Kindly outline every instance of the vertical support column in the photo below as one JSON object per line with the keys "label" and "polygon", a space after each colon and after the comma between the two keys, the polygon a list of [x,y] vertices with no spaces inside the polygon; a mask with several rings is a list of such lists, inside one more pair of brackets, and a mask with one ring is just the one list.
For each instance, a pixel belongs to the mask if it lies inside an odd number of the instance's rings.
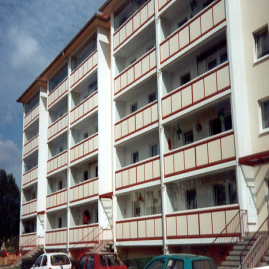
{"label": "vertical support column", "polygon": [[160,166],[161,184],[162,206],[162,222],[163,244],[163,254],[167,254],[168,252],[168,248],[166,242],[166,223],[165,219],[166,209],[166,186],[164,183],[164,166],[163,162],[164,146],[164,139],[165,139],[163,126],[162,122],[162,118],[161,99],[163,94],[162,93],[162,72],[160,69],[160,59],[159,55],[160,55],[159,45],[161,42],[161,32],[160,17],[158,11],[158,0],[155,0],[154,7],[155,5],[155,16],[156,38],[156,52],[157,74],[157,78],[158,100],[158,107],[159,133],[160,155]]}
{"label": "vertical support column", "polygon": [[[228,54],[230,66],[231,90],[231,102],[233,125],[235,137],[236,156],[238,164],[239,157],[251,154],[251,141],[249,125],[249,118],[247,94],[246,76],[245,67],[245,62],[243,46],[243,35],[242,28],[241,9],[240,2],[230,0],[226,0],[227,37]],[[248,222],[253,224],[251,229],[255,230],[257,221],[257,212],[255,208],[256,213],[252,212],[255,207],[255,198],[248,187],[241,167],[237,164],[237,183],[238,201],[241,209],[248,209]]]}
{"label": "vertical support column", "polygon": [[[46,176],[47,174],[47,158],[48,154],[47,137],[48,122],[47,111],[47,88],[41,86],[40,90],[39,111],[39,135],[38,158],[38,172],[37,195],[37,212],[41,212],[44,213],[46,209],[47,180]],[[37,236],[40,237],[39,241],[40,243],[43,241],[40,241],[42,237],[45,237],[45,223],[42,223],[42,218],[37,217],[36,222]],[[44,240],[43,242],[45,242],[45,238]]]}
{"label": "vertical support column", "polygon": [[[112,192],[112,165],[111,161],[112,155],[112,139],[111,135],[112,129],[111,106],[111,98],[110,75],[110,44],[109,40],[110,38],[108,29],[102,27],[98,27],[97,32],[97,42],[98,64],[97,78],[98,88],[98,166],[99,188],[99,195],[110,193]],[[99,226],[105,228],[109,226],[109,222],[105,211],[100,200],[99,199],[98,208]]]}

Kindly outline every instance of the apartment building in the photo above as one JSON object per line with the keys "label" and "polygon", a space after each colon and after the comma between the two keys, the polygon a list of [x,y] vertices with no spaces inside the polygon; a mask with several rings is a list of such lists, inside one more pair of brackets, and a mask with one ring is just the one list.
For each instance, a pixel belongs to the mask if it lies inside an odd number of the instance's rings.
{"label": "apartment building", "polygon": [[20,247],[26,250],[33,246],[44,245],[47,251],[66,249],[74,256],[92,246],[100,245],[108,240],[113,240],[117,251],[128,257],[155,255],[165,252],[186,252],[203,254],[216,238],[236,238],[249,231],[256,231],[268,215],[269,143],[269,49],[268,22],[269,4],[264,0],[257,4],[252,1],[210,0],[107,0],[98,10],[104,14],[96,14],[18,99],[24,106],[23,152],[22,161],[23,165]]}

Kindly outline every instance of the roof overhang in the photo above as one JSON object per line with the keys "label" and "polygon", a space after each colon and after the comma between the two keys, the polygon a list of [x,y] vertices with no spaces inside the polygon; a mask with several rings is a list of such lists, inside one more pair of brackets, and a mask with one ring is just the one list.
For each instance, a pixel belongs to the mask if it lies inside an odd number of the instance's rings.
{"label": "roof overhang", "polygon": [[107,0],[99,9],[99,11],[105,14],[106,14],[110,15],[114,10],[122,5],[126,6],[130,1],[130,0],[126,2],[127,1],[117,0]]}
{"label": "roof overhang", "polygon": [[268,163],[269,163],[269,151],[266,151],[262,152],[254,154],[239,158],[239,164],[243,165],[252,166]]}
{"label": "roof overhang", "polygon": [[76,50],[99,26],[103,27],[110,30],[110,18],[108,15],[100,14],[95,13],[94,15],[84,26],[76,35],[67,45],[55,58],[46,68],[39,76],[25,91],[17,100],[17,102],[24,103],[35,91],[39,86],[39,80],[46,81],[59,69]]}

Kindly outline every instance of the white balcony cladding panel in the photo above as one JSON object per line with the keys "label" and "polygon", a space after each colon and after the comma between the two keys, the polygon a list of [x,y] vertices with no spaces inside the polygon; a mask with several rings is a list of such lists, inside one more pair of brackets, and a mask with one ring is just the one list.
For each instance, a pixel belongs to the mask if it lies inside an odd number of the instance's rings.
{"label": "white balcony cladding panel", "polygon": [[[229,223],[238,212],[239,208],[238,206],[228,207],[222,206],[214,209],[192,210],[189,212],[178,212],[166,215],[166,235],[167,239],[173,239],[196,238],[210,238],[218,236]],[[238,227],[238,235],[241,235],[240,227],[240,215],[234,219],[234,223],[233,227]],[[222,236],[228,237],[229,236],[234,236],[234,230],[232,231],[225,230]]]}
{"label": "white balcony cladding panel", "polygon": [[117,221],[116,224],[116,239],[118,242],[123,241],[128,241],[151,240],[162,240],[162,217],[159,215],[160,216],[136,218],[131,220],[127,220]]}
{"label": "white balcony cladding panel", "polygon": [[23,154],[24,156],[37,148],[38,148],[39,142],[39,135],[36,135],[36,136],[31,139],[31,140],[24,144],[23,150]]}
{"label": "white balcony cladding panel", "polygon": [[225,7],[225,0],[217,0],[199,13],[190,20],[167,38],[160,44],[160,58],[161,64],[186,47],[200,38],[208,32],[215,28],[226,20]]}
{"label": "white balcony cladding panel", "polygon": [[125,137],[145,128],[153,124],[158,122],[158,110],[157,105],[158,101],[155,101],[138,110],[136,112],[129,115],[115,124],[115,141],[117,141]]}
{"label": "white balcony cladding panel", "polygon": [[30,201],[26,203],[22,204],[21,209],[21,216],[25,216],[36,213],[37,211],[37,199]]}
{"label": "white balcony cladding panel", "polygon": [[87,225],[85,225],[76,227],[71,227],[69,230],[69,244],[72,245],[76,244],[77,245],[81,244],[98,243],[99,241],[99,225],[97,224],[93,224],[85,226]]}
{"label": "white balcony cladding panel", "polygon": [[29,234],[24,234],[20,236],[20,248],[32,247],[36,247],[37,240],[37,236],[36,233],[31,233]]}
{"label": "white balcony cladding panel", "polygon": [[174,90],[162,98],[162,118],[164,119],[185,109],[189,107],[205,100],[226,90],[230,88],[230,80],[229,63],[227,62],[223,64],[189,82],[190,83],[185,84],[179,88]]}
{"label": "white balcony cladding panel", "polygon": [[96,152],[98,149],[98,133],[95,134],[85,139],[81,142],[77,144],[70,149],[70,161],[71,163],[92,153]]}
{"label": "white balcony cladding panel", "polygon": [[71,88],[78,82],[83,78],[96,67],[97,67],[98,63],[98,57],[97,50],[96,50],[73,71],[70,76],[70,82]]}
{"label": "white balcony cladding panel", "polygon": [[148,160],[142,161],[124,168],[117,171],[116,172],[116,178],[115,176],[116,184],[116,190],[118,190],[145,183],[148,182],[160,179],[160,157],[158,156],[159,157],[155,157]]}
{"label": "white balcony cladding panel", "polygon": [[47,196],[46,199],[46,208],[47,210],[53,208],[64,205],[68,204],[67,203],[67,189],[63,189]]}
{"label": "white balcony cladding panel", "polygon": [[67,245],[66,244],[66,236],[67,230],[66,228],[63,228],[59,229],[50,231],[46,231],[45,239],[46,245],[47,246]]}
{"label": "white balcony cladding panel", "polygon": [[49,160],[47,162],[47,174],[48,174],[54,171],[67,165],[67,150],[65,150],[65,151],[55,156]]}
{"label": "white balcony cladding panel", "polygon": [[62,131],[66,129],[67,129],[67,121],[68,117],[67,113],[66,113],[52,124],[48,127],[48,140],[50,139]]}
{"label": "white balcony cladding panel", "polygon": [[68,78],[65,78],[54,90],[49,93],[48,98],[48,107],[49,107],[59,99],[66,93],[67,93],[68,89]]}
{"label": "white balcony cladding panel", "polygon": [[94,197],[97,197],[99,194],[99,185],[98,178],[93,178],[95,179],[90,179],[80,183],[74,186],[70,187],[70,203]]}
{"label": "white balcony cladding panel", "polygon": [[71,124],[73,124],[84,116],[85,116],[98,107],[98,91],[96,91],[87,98],[82,102],[70,111],[70,118]]}
{"label": "white balcony cladding panel", "polygon": [[126,41],[144,25],[152,18],[154,17],[154,0],[149,0],[126,21],[120,28],[116,30],[113,36],[113,49],[115,50],[122,44]]}
{"label": "white balcony cladding panel", "polygon": [[35,180],[37,180],[38,176],[38,167],[39,166],[35,167],[23,174],[22,181],[22,186],[24,186],[34,181]]}
{"label": "white balcony cladding panel", "polygon": [[227,132],[219,134],[191,144],[187,146],[183,146],[168,153],[164,154],[164,176],[167,177],[203,168],[231,161],[236,159],[235,148],[234,131],[228,131]]}
{"label": "white balcony cladding panel", "polygon": [[24,128],[26,127],[32,122],[39,116],[39,104],[37,104],[34,108],[25,115],[24,120]]}
{"label": "white balcony cladding panel", "polygon": [[114,95],[116,95],[127,87],[131,85],[139,79],[146,75],[148,73],[156,68],[156,49],[154,48],[151,50],[123,71],[114,79]]}

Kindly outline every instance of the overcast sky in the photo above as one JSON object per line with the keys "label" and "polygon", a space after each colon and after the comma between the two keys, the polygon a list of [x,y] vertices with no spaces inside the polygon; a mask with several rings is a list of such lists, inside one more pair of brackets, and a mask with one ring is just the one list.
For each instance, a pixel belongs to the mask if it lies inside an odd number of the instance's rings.
{"label": "overcast sky", "polygon": [[22,104],[16,102],[16,100],[46,67],[60,52],[93,15],[106,0],[0,0],[0,169],[5,169],[7,173],[13,173],[20,188],[21,182],[21,170],[23,114]]}

